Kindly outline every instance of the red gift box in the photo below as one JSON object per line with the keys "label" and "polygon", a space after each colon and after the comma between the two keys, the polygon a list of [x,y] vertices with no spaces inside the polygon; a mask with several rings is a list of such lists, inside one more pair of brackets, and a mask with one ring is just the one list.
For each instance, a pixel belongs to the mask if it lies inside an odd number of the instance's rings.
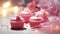
{"label": "red gift box", "polygon": [[[16,19],[11,19],[10,23],[11,23],[11,29],[23,29],[24,28],[24,20],[21,20],[20,18],[16,17]],[[20,19],[20,20],[19,20]]]}
{"label": "red gift box", "polygon": [[40,18],[41,17],[38,18],[39,17],[36,18],[30,18],[29,20],[31,28],[39,28],[41,26],[39,26],[42,21]]}

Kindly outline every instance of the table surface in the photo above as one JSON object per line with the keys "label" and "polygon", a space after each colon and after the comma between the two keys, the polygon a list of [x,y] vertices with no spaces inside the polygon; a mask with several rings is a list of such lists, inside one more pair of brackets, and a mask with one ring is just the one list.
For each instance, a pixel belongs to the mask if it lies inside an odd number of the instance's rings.
{"label": "table surface", "polygon": [[[2,18],[2,16],[0,16],[0,34],[60,34],[60,31],[58,30],[58,31],[54,30],[55,32],[53,32],[51,31],[52,29],[50,28],[50,26],[52,24],[52,25],[58,25],[59,27],[60,23],[48,23],[47,21],[46,23],[43,23],[41,25],[43,28],[38,28],[38,29],[31,29],[30,27],[27,27],[27,29],[26,30],[12,30],[10,29],[10,18],[11,18],[11,16],[9,16],[5,18]],[[34,31],[37,30],[38,32]],[[28,25],[29,26],[29,25]],[[53,28],[54,28],[54,27]]]}

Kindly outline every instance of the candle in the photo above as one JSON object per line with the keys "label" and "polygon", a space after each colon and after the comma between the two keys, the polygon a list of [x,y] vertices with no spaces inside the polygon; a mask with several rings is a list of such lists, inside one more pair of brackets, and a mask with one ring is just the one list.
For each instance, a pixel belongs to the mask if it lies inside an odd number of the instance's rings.
{"label": "candle", "polygon": [[14,6],[13,10],[14,8],[14,14],[18,13],[18,8],[19,10],[18,6]]}
{"label": "candle", "polygon": [[2,16],[4,19],[7,15],[7,11],[8,10],[4,9],[2,11]]}
{"label": "candle", "polygon": [[6,25],[7,27],[6,22],[7,11],[8,10],[4,9],[2,11],[2,26],[3,28],[7,28]]}

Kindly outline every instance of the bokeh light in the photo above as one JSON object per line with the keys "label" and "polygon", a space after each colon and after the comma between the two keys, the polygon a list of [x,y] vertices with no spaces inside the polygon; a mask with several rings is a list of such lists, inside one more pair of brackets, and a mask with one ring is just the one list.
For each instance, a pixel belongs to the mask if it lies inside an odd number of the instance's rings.
{"label": "bokeh light", "polygon": [[9,2],[7,2],[3,4],[3,8],[7,8],[12,4]]}

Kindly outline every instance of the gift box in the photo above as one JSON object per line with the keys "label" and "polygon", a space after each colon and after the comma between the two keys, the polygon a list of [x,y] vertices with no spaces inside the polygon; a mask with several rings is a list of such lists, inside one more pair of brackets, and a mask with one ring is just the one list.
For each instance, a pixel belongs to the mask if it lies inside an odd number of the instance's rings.
{"label": "gift box", "polygon": [[17,17],[15,18],[17,19],[11,19],[10,21],[11,25],[11,29],[17,29],[15,30],[22,29],[24,28],[24,20],[21,19],[23,18]]}
{"label": "gift box", "polygon": [[39,28],[40,27],[40,23],[43,21],[39,18],[41,17],[31,17],[29,20],[31,28]]}

